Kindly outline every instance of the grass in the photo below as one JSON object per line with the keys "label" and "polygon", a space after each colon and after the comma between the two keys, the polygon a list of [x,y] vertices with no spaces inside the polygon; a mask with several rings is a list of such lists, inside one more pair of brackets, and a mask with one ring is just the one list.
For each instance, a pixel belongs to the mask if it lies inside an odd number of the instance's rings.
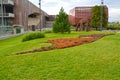
{"label": "grass", "polygon": [[48,46],[52,44],[44,43],[44,42],[49,39],[59,38],[64,37],[76,37],[83,34],[89,34],[100,33],[104,33],[102,32],[73,32],[70,34],[56,34],[52,33],[46,34],[46,38],[33,40],[25,42],[21,42],[21,40],[23,36],[19,36],[14,38],[10,38],[5,40],[0,41],[0,80],[120,80],[120,34],[118,33],[117,33],[114,35],[108,36],[101,39],[97,41],[92,43],[63,49],[59,49],[43,52],[39,52],[31,54],[19,55],[15,55],[16,52],[23,51],[31,49],[38,48],[41,46]]}

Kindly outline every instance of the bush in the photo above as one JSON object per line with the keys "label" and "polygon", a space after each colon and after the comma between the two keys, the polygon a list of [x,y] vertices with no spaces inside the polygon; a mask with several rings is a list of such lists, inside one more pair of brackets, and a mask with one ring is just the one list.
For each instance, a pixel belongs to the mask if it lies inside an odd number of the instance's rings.
{"label": "bush", "polygon": [[44,38],[45,36],[43,33],[39,32],[31,32],[33,33],[29,33],[24,36],[22,40],[23,42],[26,41],[27,41],[40,38]]}

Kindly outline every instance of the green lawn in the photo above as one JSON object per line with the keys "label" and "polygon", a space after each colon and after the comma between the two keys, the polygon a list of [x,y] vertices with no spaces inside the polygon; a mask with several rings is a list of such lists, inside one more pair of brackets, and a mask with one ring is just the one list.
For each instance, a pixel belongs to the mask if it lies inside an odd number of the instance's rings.
{"label": "green lawn", "polygon": [[70,34],[56,34],[52,33],[46,34],[46,38],[43,38],[29,41],[25,42],[21,42],[23,35],[21,36],[16,37],[3,40],[0,41],[0,80],[120,80],[120,33],[116,33],[115,35],[107,36],[95,42],[78,46],[63,49],[59,49],[43,52],[38,52],[30,54],[18,55],[14,55],[18,52],[35,49],[35,48],[39,48],[42,46],[48,46],[52,45],[48,43],[43,43],[45,42],[49,39],[59,38],[66,37],[77,37],[80,35],[85,34],[104,33],[102,32],[97,32],[91,31],[93,32],[73,32]]}

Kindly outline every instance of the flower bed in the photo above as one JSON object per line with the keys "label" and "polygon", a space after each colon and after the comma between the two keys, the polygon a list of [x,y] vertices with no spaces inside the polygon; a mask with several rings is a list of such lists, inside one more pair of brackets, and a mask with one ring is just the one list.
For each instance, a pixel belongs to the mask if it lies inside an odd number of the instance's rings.
{"label": "flower bed", "polygon": [[52,43],[54,47],[58,48],[59,49],[69,47],[80,45],[86,43],[90,43],[95,41],[105,36],[107,36],[107,34],[94,34],[90,35],[83,35],[78,38],[63,38],[59,39],[49,40],[46,42],[51,43]]}
{"label": "flower bed", "polygon": [[64,38],[52,40],[49,40],[46,42],[50,43],[54,44],[52,45],[59,49],[62,48],[70,47],[75,46],[88,42],[89,44],[89,42],[93,42],[94,40],[94,38],[90,37],[83,37],[85,38],[81,37],[83,38]]}
{"label": "flower bed", "polygon": [[[46,42],[54,44],[52,45],[54,46],[42,47],[41,48],[28,51],[17,53],[15,54],[24,54],[36,52],[49,51],[49,50],[58,49],[70,47],[79,45],[87,43],[90,43],[95,41],[105,36],[108,36],[105,34],[94,34],[90,35],[84,35],[80,36],[77,38],[64,38],[49,40]],[[110,35],[112,34],[107,34]]]}

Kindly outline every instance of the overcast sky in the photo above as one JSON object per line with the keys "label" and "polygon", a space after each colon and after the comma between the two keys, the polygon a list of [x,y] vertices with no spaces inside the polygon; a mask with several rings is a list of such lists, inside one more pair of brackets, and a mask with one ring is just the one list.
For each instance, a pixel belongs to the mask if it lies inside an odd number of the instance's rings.
{"label": "overcast sky", "polygon": [[[41,0],[41,6],[42,10],[43,10],[47,13],[51,15],[58,14],[59,11],[61,7],[63,7],[65,11],[65,12],[69,13],[69,11],[73,8],[77,6],[89,6],[100,5],[101,4],[101,0]],[[120,0],[104,0],[104,5],[107,5],[109,10],[109,20],[110,22],[118,20],[120,20]],[[28,0],[30,1],[36,5],[38,6],[39,0]]]}

